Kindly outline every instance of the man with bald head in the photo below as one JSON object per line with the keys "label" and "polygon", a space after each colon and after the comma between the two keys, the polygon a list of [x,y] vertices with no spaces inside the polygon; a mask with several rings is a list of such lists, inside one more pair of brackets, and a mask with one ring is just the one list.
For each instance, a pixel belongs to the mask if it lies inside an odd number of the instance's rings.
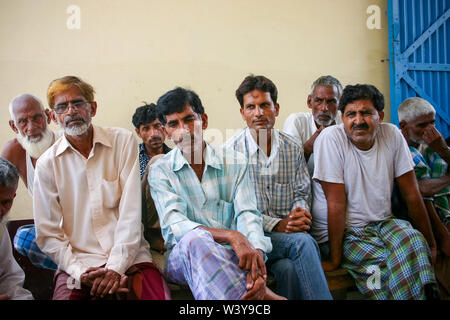
{"label": "man with bald head", "polygon": [[[11,162],[18,170],[21,178],[28,190],[30,195],[33,196],[33,190],[34,172],[37,160],[55,141],[61,135],[60,131],[55,133],[50,130],[48,126],[51,120],[48,109],[44,109],[43,105],[39,98],[31,94],[24,93],[16,97],[10,102],[9,109],[11,119],[9,122],[10,127],[18,136],[7,143],[2,151],[1,156]],[[45,255],[40,250],[35,241],[35,230],[33,226],[24,226],[19,229],[15,239],[15,248],[22,254],[28,257],[33,264],[39,267],[52,269],[56,269],[56,265]]]}

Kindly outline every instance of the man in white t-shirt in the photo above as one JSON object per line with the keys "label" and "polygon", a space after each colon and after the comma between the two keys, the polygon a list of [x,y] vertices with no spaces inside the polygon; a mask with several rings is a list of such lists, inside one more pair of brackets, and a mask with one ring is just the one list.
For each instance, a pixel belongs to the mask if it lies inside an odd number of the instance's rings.
{"label": "man in white t-shirt", "polygon": [[[314,157],[313,150],[314,142],[324,128],[342,123],[338,109],[339,100],[342,94],[343,89],[339,80],[329,75],[319,77],[313,82],[310,93],[307,100],[308,107],[311,109],[311,113],[295,113],[290,115],[286,120],[284,124],[283,131],[295,138],[304,147],[304,153],[310,175],[312,178],[314,170]],[[311,214],[313,218],[310,233],[318,243],[321,253],[323,259],[327,259],[329,254],[328,237],[327,212],[327,203],[321,186],[319,182],[312,180],[312,197]]]}
{"label": "man in white t-shirt", "polygon": [[[320,181],[326,197],[328,208],[328,234],[330,246],[330,260],[322,262],[325,271],[335,270],[341,263],[355,279],[358,289],[370,299],[413,299],[436,298],[436,281],[431,263],[436,258],[436,245],[425,207],[418,188],[408,147],[400,131],[392,124],[383,123],[384,96],[374,86],[368,85],[346,86],[339,103],[343,124],[324,129],[314,145],[315,161],[314,179]],[[415,229],[406,221],[394,219],[391,210],[391,196],[395,179],[406,201]]]}

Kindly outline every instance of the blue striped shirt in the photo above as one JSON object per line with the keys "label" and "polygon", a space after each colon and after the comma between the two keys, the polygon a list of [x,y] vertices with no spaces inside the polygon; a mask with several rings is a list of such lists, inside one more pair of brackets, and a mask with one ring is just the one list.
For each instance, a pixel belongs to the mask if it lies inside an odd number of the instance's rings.
{"label": "blue striped shirt", "polygon": [[175,148],[163,157],[155,162],[149,169],[148,179],[152,197],[155,203],[158,213],[165,244],[169,252],[173,247],[186,233],[200,225],[212,228],[237,230],[243,234],[256,249],[260,249],[267,253],[273,249],[270,239],[264,235],[261,214],[257,209],[255,192],[248,174],[247,163],[244,156],[233,151],[228,151],[206,144],[204,155],[205,167],[201,182],[179,149]]}
{"label": "blue striped shirt", "polygon": [[272,130],[272,140],[271,153],[268,158],[255,141],[250,132],[249,127],[245,129],[233,137],[225,143],[225,148],[230,148],[242,153],[246,156],[249,161],[249,165],[250,177],[254,184],[257,198],[257,208],[263,215],[263,225],[265,231],[271,232],[278,222],[282,219],[286,218],[292,210],[298,206],[310,212],[311,198],[311,186],[310,178],[305,160],[302,146],[290,136],[275,129]]}

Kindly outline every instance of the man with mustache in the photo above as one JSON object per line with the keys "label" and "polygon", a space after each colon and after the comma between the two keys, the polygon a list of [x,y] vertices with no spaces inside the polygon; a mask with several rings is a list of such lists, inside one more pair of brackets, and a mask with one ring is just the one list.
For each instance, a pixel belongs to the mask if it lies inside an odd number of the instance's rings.
{"label": "man with mustache", "polygon": [[[330,259],[322,263],[324,271],[332,271],[341,265],[355,278],[357,286],[361,293],[372,299],[427,299],[439,298],[435,277],[432,265],[436,257],[436,245],[428,216],[416,182],[412,160],[405,140],[395,125],[382,122],[384,115],[384,97],[375,86],[358,84],[344,89],[339,105],[343,123],[324,129],[314,144],[315,166],[313,178],[320,182],[325,193],[328,207],[328,234],[330,246]],[[409,222],[394,218],[391,209],[391,196],[395,179],[404,198],[415,228]]]}
{"label": "man with mustache", "polygon": [[189,285],[195,299],[203,300],[218,299],[236,300],[241,299],[282,299],[266,287],[266,270],[263,256],[272,249],[270,239],[264,236],[261,215],[256,208],[256,199],[247,170],[247,162],[243,156],[231,150],[226,152],[221,148],[215,147],[203,141],[203,131],[208,127],[208,118],[200,99],[195,92],[180,87],[169,91],[159,98],[157,103],[160,114],[160,120],[165,126],[168,136],[177,145],[174,149],[150,166],[148,178],[152,197],[156,205],[167,250],[165,273],[168,278],[177,283]]}
{"label": "man with mustache", "polygon": [[[324,128],[337,124],[342,123],[338,108],[340,98],[342,94],[342,86],[339,80],[329,75],[319,77],[314,81],[311,87],[311,92],[308,96],[307,103],[313,113],[299,113],[291,114],[286,120],[284,124],[283,131],[297,139],[302,144],[310,176],[313,177],[314,167],[314,158],[313,149],[315,141]],[[327,204],[325,196],[320,183],[312,179],[311,183],[312,197],[311,211],[312,219],[312,223],[310,233],[319,244],[322,259],[329,259],[328,229],[327,218]]]}
{"label": "man with mustache", "polygon": [[331,299],[331,295],[321,266],[319,249],[317,243],[308,233],[311,224],[310,203],[310,178],[301,146],[293,137],[274,129],[275,122],[281,108],[277,102],[278,91],[274,83],[266,77],[250,75],[243,80],[236,92],[236,97],[240,105],[240,113],[247,126],[244,130],[236,135],[226,142],[225,147],[233,149],[244,154],[249,162],[250,177],[255,187],[258,210],[263,214],[263,226],[266,235],[271,238],[273,249],[268,255],[267,268],[274,274],[277,284],[277,293],[290,299],[317,300]]}
{"label": "man with mustache", "polygon": [[156,160],[157,157],[167,153],[172,150],[164,143],[166,135],[164,127],[158,117],[157,107],[153,102],[137,108],[132,118],[132,122],[135,128],[136,134],[143,140],[139,145],[139,157],[140,173],[142,189],[142,220],[144,227],[144,237],[149,243],[152,249],[161,252],[165,251],[164,242],[161,233],[158,217],[154,203],[150,193],[150,189],[148,183],[148,165],[152,159]]}
{"label": "man with mustache", "polygon": [[[408,144],[414,163],[414,169],[418,181],[419,189],[427,206],[434,233],[439,247],[444,254],[450,257],[450,209],[449,205],[450,187],[450,176],[448,170],[448,162],[450,159],[450,149],[444,139],[435,126],[435,120],[436,112],[433,106],[427,101],[418,97],[409,98],[402,102],[398,109],[399,123],[402,133]],[[424,150],[422,155],[418,150],[423,144]]]}
{"label": "man with mustache", "polygon": [[[30,195],[33,196],[33,187],[35,168],[37,159],[61,136],[61,132],[52,132],[49,128],[50,119],[49,110],[44,108],[39,98],[30,94],[21,94],[13,99],[10,103],[9,108],[11,119],[9,122],[11,128],[17,135],[18,137],[8,142],[1,153],[1,157],[5,158],[15,165]],[[57,267],[51,259],[41,252],[35,241],[35,230],[33,226],[27,225],[18,229],[15,239],[15,248],[22,254],[28,257],[33,264],[39,267],[53,269]]]}
{"label": "man with mustache", "polygon": [[38,159],[34,184],[34,212],[38,246],[58,264],[58,270],[55,276],[55,287],[53,299],[72,300],[99,299],[165,299],[170,298],[169,290],[159,270],[152,262],[148,244],[143,237],[141,219],[141,196],[138,159],[138,144],[133,134],[125,129],[95,126],[91,122],[97,111],[97,104],[94,98],[94,87],[77,77],[68,76],[54,80],[50,84],[47,93],[48,104],[52,110],[51,117],[64,131],[64,135]]}
{"label": "man with mustache", "polygon": [[149,105],[145,104],[145,105],[137,108],[132,118],[132,122],[135,127],[136,134],[142,139],[142,143],[139,144],[139,152],[140,174],[141,178],[143,177],[148,163],[153,156],[168,153],[171,149],[164,143],[165,137],[164,127],[158,118],[157,109],[156,104],[152,103]]}
{"label": "man with mustache", "polygon": [[6,225],[6,217],[12,206],[15,197],[19,179],[19,173],[13,164],[4,158],[0,158],[0,300],[32,300],[33,296],[29,291],[23,288],[25,278],[25,274],[16,261],[12,253],[10,237]]}

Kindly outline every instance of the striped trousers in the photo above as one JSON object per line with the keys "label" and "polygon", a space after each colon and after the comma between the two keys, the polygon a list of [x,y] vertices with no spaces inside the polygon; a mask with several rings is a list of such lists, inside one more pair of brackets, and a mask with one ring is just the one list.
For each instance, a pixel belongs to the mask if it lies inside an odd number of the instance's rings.
{"label": "striped trousers", "polygon": [[201,228],[197,228],[187,233],[173,248],[168,258],[165,273],[166,277],[172,281],[181,284],[188,285],[193,295],[196,300],[238,300],[247,292],[246,287],[246,271],[241,270],[238,266],[239,261],[234,251],[223,246],[214,241],[211,233]]}

